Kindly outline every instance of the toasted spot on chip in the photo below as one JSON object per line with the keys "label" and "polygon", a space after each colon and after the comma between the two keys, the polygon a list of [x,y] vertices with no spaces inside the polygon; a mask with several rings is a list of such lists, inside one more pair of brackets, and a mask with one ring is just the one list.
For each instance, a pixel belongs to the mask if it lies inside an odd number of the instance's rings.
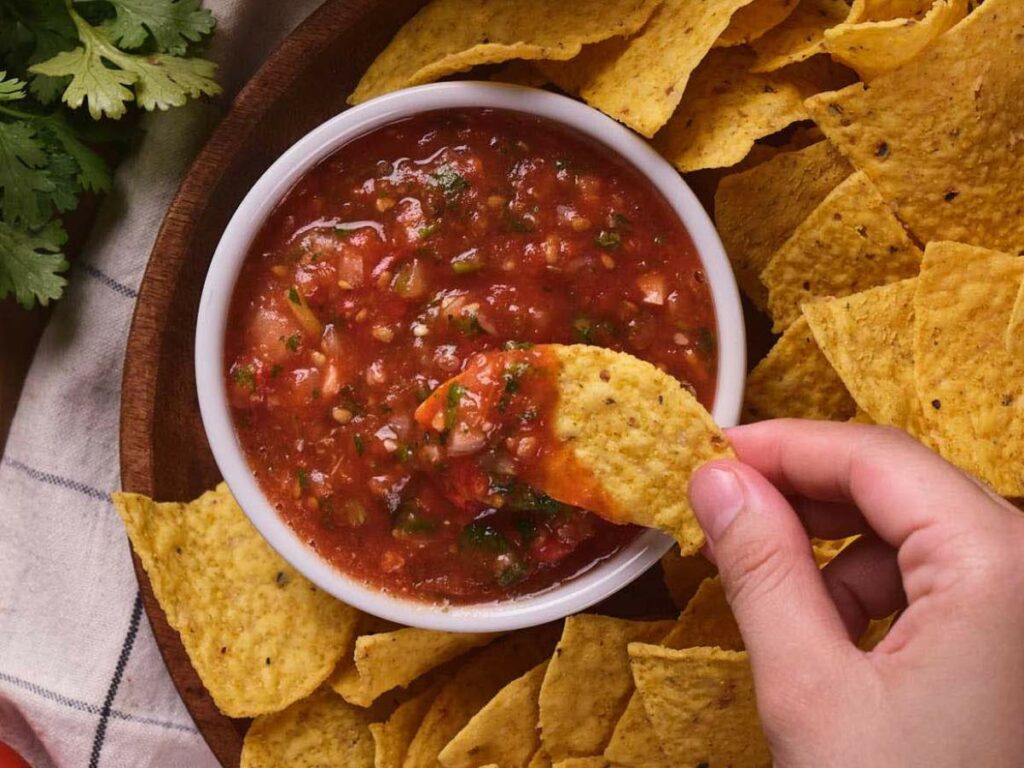
{"label": "toasted spot on chip", "polygon": [[694,72],[678,109],[654,139],[656,148],[681,172],[736,165],[749,153],[756,140],[777,132],[794,123],[808,118],[803,102],[807,96],[834,87],[836,82],[849,82],[849,78],[837,79],[836,70],[826,56],[767,74],[756,74],[749,72],[755,57],[746,47],[713,50]]}
{"label": "toasted spot on chip", "polygon": [[513,3],[482,3],[477,0],[433,0],[417,13],[399,32],[368,69],[348,100],[352,105],[394,90],[437,80],[447,75],[479,65],[500,63],[513,59],[571,59],[585,45],[615,36],[632,34],[642,27],[658,4],[658,0],[584,0],[572,3],[551,3],[544,0],[519,0]]}
{"label": "toasted spot on chip", "polygon": [[812,96],[807,105],[814,119],[857,168],[863,170],[920,242],[951,240],[1019,254],[1024,248],[1024,192],[1020,170],[1024,162],[1024,142],[1020,132],[1024,83],[1020,31],[1024,23],[1024,4],[1013,0],[988,0],[918,56],[897,70],[878,77],[869,86],[854,85],[837,92]]}
{"label": "toasted spot on chip", "polygon": [[570,757],[592,756],[603,751],[633,689],[626,647],[632,641],[657,642],[674,624],[670,621],[646,622],[628,621],[604,616],[581,614],[567,618],[563,633],[547,671],[540,693],[540,728],[544,750],[555,762]]}
{"label": "toasted spot on chip", "polygon": [[570,72],[558,73],[559,65],[541,65],[543,71],[560,87],[566,84],[571,92],[578,93],[588,103],[647,137],[653,136],[669,119],[679,104],[691,75],[727,26],[734,13],[752,0],[665,0],[642,31],[624,43],[615,41],[605,44],[602,50],[588,51],[580,61],[566,65]]}
{"label": "toasted spot on chip", "polygon": [[636,685],[663,751],[675,765],[695,766],[702,763],[714,766],[771,766],[771,756],[761,729],[756,707],[752,675],[746,653],[705,647],[678,650],[633,642],[628,648]]}
{"label": "toasted spot on chip", "polygon": [[715,575],[717,568],[702,554],[694,554],[682,557],[677,548],[673,548],[661,558],[661,564],[664,581],[674,604],[681,610],[685,609],[704,580]]}
{"label": "toasted spot on chip", "polygon": [[790,326],[748,376],[744,399],[742,420],[747,423],[777,418],[797,418],[834,421],[844,421],[854,416],[856,405],[843,382],[821,351],[805,319],[800,318]]}
{"label": "toasted spot on chip", "polygon": [[[743,646],[739,630],[727,601],[720,579],[716,577],[704,580],[675,625],[661,641],[661,645],[670,648],[685,648],[695,646],[715,646],[739,651]],[[639,693],[634,692],[614,731],[604,754],[613,764],[634,768],[674,768],[661,747]]]}
{"label": "toasted spot on chip", "polygon": [[1024,272],[1024,259],[989,250],[944,241],[927,246],[914,304],[916,323],[914,350],[917,390],[924,416],[941,455],[986,482],[999,494],[1012,497],[1024,497],[1024,357],[1010,353],[1005,346],[1005,333]]}
{"label": "toasted spot on chip", "polygon": [[439,761],[446,768],[474,768],[484,762],[490,761],[505,768],[526,768],[541,744],[537,728],[539,717],[538,699],[548,664],[546,660],[501,689],[456,735],[439,754]]}
{"label": "toasted spot on chip", "polygon": [[374,743],[374,768],[401,768],[410,745],[426,714],[440,690],[440,683],[435,683],[402,703],[393,711],[386,721],[379,723],[371,723],[369,727]]}
{"label": "toasted spot on chip", "polygon": [[297,702],[280,712],[260,716],[254,720],[244,739],[241,757],[240,768],[322,768],[329,766],[344,766],[348,768],[374,768],[374,746],[369,727],[370,715],[368,711],[350,705],[328,689],[320,689],[312,695]]}
{"label": "toasted spot on chip", "polygon": [[918,280],[909,279],[842,298],[803,305],[804,315],[821,350],[840,377],[853,398],[873,423],[898,427],[916,436],[923,435],[922,413],[915,386],[913,350],[914,328],[914,297]]}
{"label": "toasted spot on chip", "polygon": [[768,307],[774,322],[773,331],[781,332],[800,317],[800,305],[819,297],[844,296],[877,285],[886,284],[914,276],[919,270],[921,253],[865,174],[857,172],[834,189],[797,229],[772,257],[761,276],[762,281],[769,291]]}
{"label": "toasted spot on chip", "polygon": [[487,644],[496,638],[498,634],[441,632],[414,628],[404,628],[395,631],[361,636],[355,641],[354,664],[342,666],[330,681],[331,687],[346,700],[359,706],[369,706],[382,694],[395,688],[407,686],[427,672],[474,648]]}
{"label": "toasted spot on chip", "polygon": [[760,275],[771,257],[785,242],[798,226],[852,170],[842,154],[829,142],[821,142],[799,150],[781,154],[749,170],[725,177],[718,186],[715,198],[715,220],[741,289],[762,310],[767,306],[767,290],[760,281]]}
{"label": "toasted spot on chip", "polygon": [[870,81],[884,73],[896,69],[918,55],[939,37],[964,18],[967,13],[967,0],[938,0],[922,20],[899,18],[886,21],[844,23],[825,31],[825,47],[832,57],[855,70],[864,81]]}
{"label": "toasted spot on chip", "polygon": [[503,687],[549,657],[557,641],[559,627],[557,623],[519,632],[503,638],[473,655],[450,676],[434,699],[409,747],[403,768],[437,768],[439,754],[452,739]]}
{"label": "toasted spot on chip", "polygon": [[351,650],[358,612],[315,587],[271,549],[243,513],[224,483],[189,503],[159,503],[138,494],[114,493],[112,499],[170,624],[179,634],[192,664],[220,711],[232,717],[249,717],[280,710],[313,692],[331,673],[338,661]]}
{"label": "toasted spot on chip", "polygon": [[729,25],[715,43],[716,47],[724,47],[749,44],[783,22],[796,8],[798,0],[753,0],[750,4],[736,11],[730,21]]}
{"label": "toasted spot on chip", "polygon": [[754,72],[770,72],[791,64],[805,60],[824,51],[825,31],[845,21],[851,8],[842,0],[799,0],[797,7],[783,22],[751,44],[757,55]]}
{"label": "toasted spot on chip", "polygon": [[1007,350],[1015,355],[1024,352],[1024,282],[1022,282],[1011,315],[1010,322],[1007,327],[1006,338],[1006,342]]}

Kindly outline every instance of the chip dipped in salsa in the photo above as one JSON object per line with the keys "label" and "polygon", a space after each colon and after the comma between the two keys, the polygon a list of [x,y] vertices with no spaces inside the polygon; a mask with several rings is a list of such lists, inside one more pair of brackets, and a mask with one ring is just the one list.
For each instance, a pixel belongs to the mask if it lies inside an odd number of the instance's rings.
{"label": "chip dipped in salsa", "polygon": [[[486,435],[416,423],[414,411],[439,385],[462,371],[478,353],[550,343],[600,345],[644,358],[681,380],[707,408],[712,404],[717,368],[716,329],[710,291],[690,236],[668,203],[645,177],[602,145],[541,118],[497,110],[467,109],[428,113],[379,128],[345,145],[306,174],[277,206],[250,249],[232,298],[225,351],[229,400],[238,436],[255,477],[286,523],[324,559],[353,578],[399,596],[431,602],[474,603],[541,591],[595,566],[632,540],[640,532],[547,497],[518,480],[517,468],[545,438],[544,405],[517,397],[502,423],[509,433]],[[517,392],[516,376],[501,380],[510,400]]]}

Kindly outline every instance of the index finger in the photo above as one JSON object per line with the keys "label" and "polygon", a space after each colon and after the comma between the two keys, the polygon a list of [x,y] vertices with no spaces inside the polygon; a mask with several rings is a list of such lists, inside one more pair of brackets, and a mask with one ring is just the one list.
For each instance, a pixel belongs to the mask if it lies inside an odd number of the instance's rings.
{"label": "index finger", "polygon": [[756,469],[784,493],[825,502],[852,502],[858,507],[870,527],[890,545],[898,548],[914,531],[938,523],[956,526],[964,511],[992,499],[973,480],[929,449],[898,430],[865,425],[797,420],[775,420],[733,428],[726,432],[740,460]]}

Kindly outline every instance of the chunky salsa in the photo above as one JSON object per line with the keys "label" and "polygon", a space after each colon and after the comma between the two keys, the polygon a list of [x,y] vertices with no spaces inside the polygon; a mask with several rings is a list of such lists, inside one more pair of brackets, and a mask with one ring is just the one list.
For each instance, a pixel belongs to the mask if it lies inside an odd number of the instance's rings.
{"label": "chunky salsa", "polygon": [[[529,448],[530,429],[517,429],[514,438],[496,443],[470,433],[425,428],[414,420],[415,410],[439,384],[459,373],[477,353],[549,342],[599,344],[647,359],[677,377],[708,407],[713,397],[717,356],[713,306],[704,273],[689,236],[667,202],[636,170],[588,139],[537,118],[498,110],[470,109],[430,113],[388,125],[351,142],[316,166],[288,193],[262,228],[241,271],[231,306],[225,353],[229,399],[238,435],[255,476],[285,521],[324,558],[342,571],[382,590],[425,601],[467,603],[538,592],[593,566],[629,542],[638,533],[547,497],[516,480],[515,465]],[[540,411],[516,407],[515,416],[523,426]],[[502,383],[513,394],[517,385],[514,375]]]}

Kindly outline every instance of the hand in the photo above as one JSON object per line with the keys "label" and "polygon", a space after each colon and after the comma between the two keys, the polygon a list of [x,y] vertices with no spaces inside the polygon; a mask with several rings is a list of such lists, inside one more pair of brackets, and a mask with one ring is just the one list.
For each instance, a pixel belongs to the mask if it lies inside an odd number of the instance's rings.
{"label": "hand", "polygon": [[[887,428],[818,422],[776,421],[735,428],[728,433],[741,462],[717,461],[703,467],[691,480],[691,502],[709,540],[708,553],[716,561],[750,656],[762,723],[777,767],[886,766],[1024,766],[1024,514],[904,434]],[[813,559],[807,535],[830,539],[864,534],[819,573]],[[874,652],[862,653],[853,642],[871,620],[907,607]]]}

